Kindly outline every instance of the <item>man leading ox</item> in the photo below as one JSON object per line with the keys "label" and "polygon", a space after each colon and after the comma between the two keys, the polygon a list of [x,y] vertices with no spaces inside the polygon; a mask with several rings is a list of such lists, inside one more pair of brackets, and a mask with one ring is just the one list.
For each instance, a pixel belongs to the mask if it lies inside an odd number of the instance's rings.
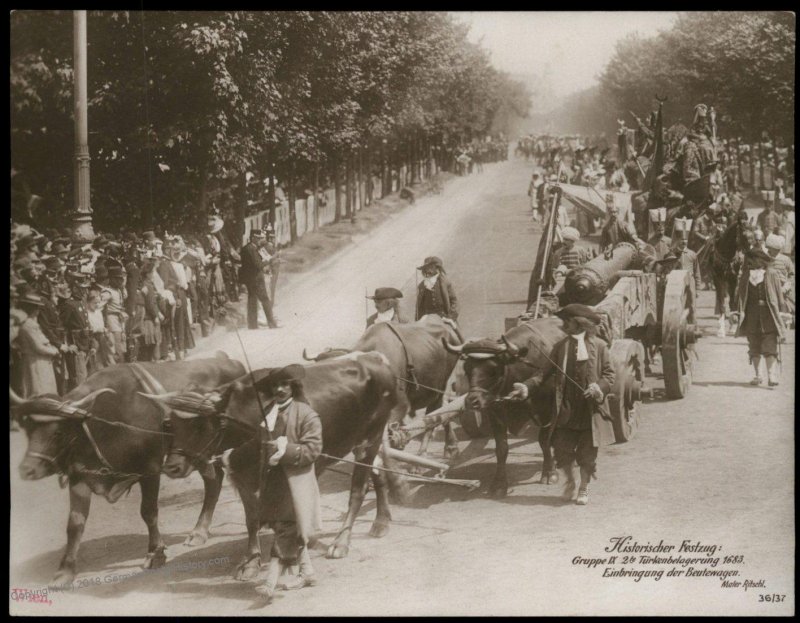
{"label": "man leading ox", "polygon": [[614,433],[607,399],[616,378],[606,343],[594,334],[601,320],[600,315],[588,306],[571,303],[555,314],[564,319],[564,331],[569,335],[554,346],[549,358],[549,365],[523,383],[515,383],[510,399],[523,400],[555,374],[555,391],[552,410],[554,426],[551,430],[550,442],[553,446],[557,466],[566,475],[564,497],[571,500],[577,486],[573,467],[576,460],[580,470],[580,483],[576,504],[583,505],[588,503],[589,482],[595,474],[599,446],[614,442]]}

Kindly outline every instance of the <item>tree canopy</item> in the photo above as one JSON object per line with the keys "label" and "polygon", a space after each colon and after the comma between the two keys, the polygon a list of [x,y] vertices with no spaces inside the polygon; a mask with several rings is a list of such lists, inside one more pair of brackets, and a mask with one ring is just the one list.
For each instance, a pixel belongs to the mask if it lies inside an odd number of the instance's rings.
{"label": "tree canopy", "polygon": [[[229,206],[242,179],[262,180],[271,172],[283,177],[288,171],[309,171],[314,164],[331,165],[350,150],[374,146],[384,139],[393,144],[421,135],[454,142],[504,129],[503,117],[526,114],[531,100],[524,88],[493,68],[485,51],[467,40],[467,29],[442,12],[314,12],[302,11],[158,12],[90,11],[88,18],[88,76],[92,206],[100,229],[124,222],[173,228],[192,225],[211,202]],[[23,173],[33,192],[44,197],[47,209],[55,216],[71,209],[73,180],[72,11],[18,11],[11,14],[11,167]]]}

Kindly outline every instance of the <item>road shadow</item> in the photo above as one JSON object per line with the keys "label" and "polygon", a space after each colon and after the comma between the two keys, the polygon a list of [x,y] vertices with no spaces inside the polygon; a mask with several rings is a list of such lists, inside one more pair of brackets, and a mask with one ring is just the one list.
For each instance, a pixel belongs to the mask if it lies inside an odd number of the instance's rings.
{"label": "road shadow", "polygon": [[718,381],[720,382],[694,382],[693,385],[704,387],[736,387],[746,389],[772,391],[774,388],[767,386],[766,384],[758,386],[749,384],[749,382]]}

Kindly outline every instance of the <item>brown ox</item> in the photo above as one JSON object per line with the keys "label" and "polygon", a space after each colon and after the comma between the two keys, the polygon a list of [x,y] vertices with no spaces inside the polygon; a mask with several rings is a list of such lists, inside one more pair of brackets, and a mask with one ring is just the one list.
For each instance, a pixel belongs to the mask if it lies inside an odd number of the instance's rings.
{"label": "brown ox", "polygon": [[505,497],[508,489],[506,466],[508,451],[507,433],[519,431],[527,419],[532,419],[539,428],[539,440],[544,460],[540,483],[551,484],[557,482],[550,446],[547,442],[550,419],[550,406],[553,395],[552,381],[545,385],[523,402],[515,403],[501,399],[512,391],[514,383],[524,381],[546,367],[547,359],[555,343],[566,336],[561,318],[548,318],[528,322],[513,328],[502,337],[494,354],[473,353],[469,342],[461,347],[447,346],[448,350],[462,357],[469,386],[467,405],[488,417],[495,438],[497,465],[496,472],[490,491],[493,497]]}
{"label": "brown ox", "polygon": [[[261,524],[258,504],[269,504],[269,500],[259,501],[259,451],[254,440],[263,416],[261,409],[272,403],[273,397],[262,393],[257,396],[250,374],[212,392],[196,392],[153,397],[170,408],[173,425],[173,448],[164,466],[164,472],[172,478],[184,478],[195,469],[203,470],[225,450],[234,449],[229,458],[229,473],[244,506],[248,536],[248,554],[233,574],[236,580],[249,580],[256,576],[260,568],[261,550],[257,534]],[[352,451],[360,463],[372,465],[381,445],[388,418],[398,399],[397,382],[381,353],[353,353],[307,366],[302,389],[311,407],[320,415],[323,432],[323,453],[342,458]],[[352,527],[362,504],[370,474],[376,491],[377,515],[369,535],[379,537],[386,535],[391,518],[385,477],[363,466],[356,466],[353,472],[348,513],[343,526],[328,551],[328,557],[341,558],[348,554]],[[318,476],[333,461],[321,456],[314,465]],[[270,370],[258,370],[253,373],[257,384]],[[389,478],[389,485],[401,484]]]}
{"label": "brown ox", "polygon": [[[48,395],[15,401],[14,413],[28,436],[27,451],[18,468],[22,480],[36,480],[55,474],[70,484],[70,509],[67,530],[68,543],[54,580],[57,585],[68,585],[74,580],[79,546],[89,512],[92,492],[114,503],[138,481],[142,495],[140,513],[148,528],[149,539],[144,568],[158,568],[166,562],[165,546],[158,528],[158,496],[161,464],[170,447],[170,434],[163,426],[162,412],[149,400],[139,395],[140,391],[154,392],[158,383],[168,390],[182,389],[194,384],[212,386],[227,382],[245,373],[242,365],[220,352],[216,357],[202,360],[158,363],[123,364],[103,369],[61,398]],[[205,542],[214,506],[218,498],[222,481],[221,474],[204,477],[205,499],[198,521],[186,543],[190,545]]]}
{"label": "brown ox", "polygon": [[[454,326],[437,315],[428,315],[413,323],[401,324],[378,323],[368,328],[352,349],[330,349],[318,355],[308,355],[304,350],[303,357],[311,361],[319,361],[354,351],[368,352],[375,351],[382,353],[388,360],[391,370],[397,381],[400,392],[398,403],[389,420],[390,424],[401,423],[403,418],[407,414],[413,417],[417,409],[425,408],[427,414],[441,407],[448,380],[458,360],[457,356],[448,351],[443,344],[458,347],[463,341]],[[445,426],[445,457],[452,458],[458,453],[457,438],[448,422]],[[427,447],[428,436],[423,443],[423,450]]]}

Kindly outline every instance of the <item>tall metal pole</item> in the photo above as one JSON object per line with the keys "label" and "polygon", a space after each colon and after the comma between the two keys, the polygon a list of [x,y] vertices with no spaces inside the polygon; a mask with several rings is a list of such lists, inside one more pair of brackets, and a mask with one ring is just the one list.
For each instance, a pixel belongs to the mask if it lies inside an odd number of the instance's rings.
{"label": "tall metal pole", "polygon": [[74,198],[74,212],[72,218],[74,235],[78,240],[88,241],[94,238],[90,201],[90,158],[88,144],[87,83],[87,11],[77,10],[73,12],[74,18],[74,114],[75,122],[74,181],[75,185]]}

